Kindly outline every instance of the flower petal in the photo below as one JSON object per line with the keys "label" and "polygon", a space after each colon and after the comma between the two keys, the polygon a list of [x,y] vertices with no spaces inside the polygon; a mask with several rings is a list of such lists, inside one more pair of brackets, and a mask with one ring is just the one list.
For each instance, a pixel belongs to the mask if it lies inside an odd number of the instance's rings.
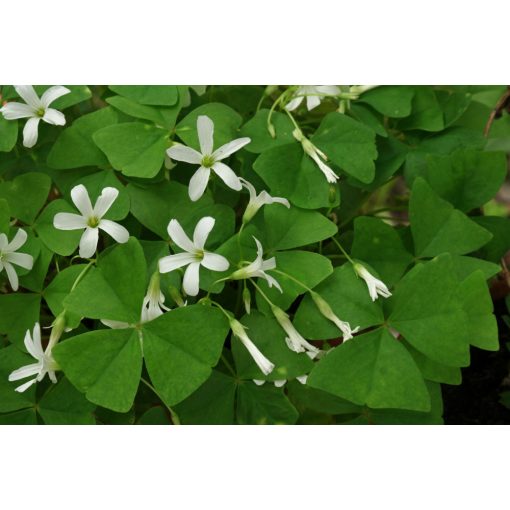
{"label": "flower petal", "polygon": [[160,273],[167,273],[179,268],[197,261],[195,256],[186,252],[172,255],[166,256],[160,259],[158,264]]}
{"label": "flower petal", "polygon": [[0,233],[0,251],[4,251],[5,249],[8,245],[8,240],[7,236],[3,233]]}
{"label": "flower petal", "polygon": [[9,102],[3,106],[0,110],[6,120],[13,120],[23,118],[34,117],[34,112],[33,108],[28,105],[21,103],[13,102]]}
{"label": "flower petal", "polygon": [[99,231],[98,228],[93,228],[87,227],[83,233],[81,239],[80,238],[79,253],[80,257],[85,258],[91,258],[94,254],[97,248]]}
{"label": "flower petal", "polygon": [[215,271],[226,271],[229,267],[229,261],[224,257],[218,254],[207,252],[205,252],[201,264],[208,269]]}
{"label": "flower petal", "polygon": [[106,326],[112,329],[126,329],[132,327],[129,323],[118,321],[102,319],[99,321]]}
{"label": "flower petal", "polygon": [[186,294],[190,296],[196,296],[199,291],[199,274],[200,262],[194,262],[189,264],[185,272],[183,280],[183,288]]}
{"label": "flower petal", "polygon": [[99,218],[102,218],[110,208],[118,196],[119,194],[119,190],[113,187],[107,187],[102,190],[101,194],[98,198],[93,209],[93,215]]}
{"label": "flower petal", "polygon": [[71,197],[73,202],[82,215],[86,218],[90,218],[93,214],[93,210],[88,192],[84,185],[80,184],[72,188],[71,193]]}
{"label": "flower petal", "polygon": [[28,148],[32,148],[36,144],[38,137],[38,126],[40,119],[39,117],[33,117],[28,119],[23,130],[23,145]]}
{"label": "flower petal", "polygon": [[309,111],[317,107],[321,102],[321,97],[320,97],[316,95],[307,95],[306,100],[307,107],[308,111]]}
{"label": "flower petal", "polygon": [[67,94],[71,92],[69,89],[63,86],[52,86],[45,91],[42,95],[40,100],[42,104],[45,108],[48,108],[50,104],[60,97]]}
{"label": "flower petal", "polygon": [[122,244],[127,242],[129,239],[129,233],[127,229],[123,226],[113,221],[109,220],[102,219],[99,224],[98,227],[109,234],[115,241]]}
{"label": "flower petal", "polygon": [[242,189],[242,185],[240,180],[233,170],[226,165],[221,162],[215,162],[212,168],[214,171],[222,180],[227,186],[236,191],[240,191]]}
{"label": "flower petal", "polygon": [[254,186],[248,181],[242,177],[238,177],[241,182],[242,185],[248,190],[250,197],[250,201],[253,201],[257,196],[256,190]]}
{"label": "flower petal", "polygon": [[15,388],[15,391],[19,393],[21,393],[25,391],[30,387],[37,382],[37,378],[35,378]]}
{"label": "flower petal", "polygon": [[188,192],[189,196],[192,201],[196,201],[201,198],[204,193],[208,183],[210,175],[210,169],[201,166],[194,174],[191,178],[189,184]]}
{"label": "flower petal", "polygon": [[172,241],[183,250],[187,252],[195,252],[195,246],[184,231],[178,220],[172,219],[169,223],[167,229],[169,235]]}
{"label": "flower petal", "polygon": [[4,260],[3,263],[6,272],[8,277],[9,282],[13,291],[17,291],[19,287],[19,280],[16,272],[14,268],[8,261]]}
{"label": "flower petal", "polygon": [[196,226],[194,230],[193,239],[193,243],[196,249],[202,250],[204,247],[207,239],[215,223],[215,219],[211,217],[207,216],[200,219]]}
{"label": "flower petal", "polygon": [[38,374],[42,368],[40,362],[36,363],[24,366],[10,373],[8,377],[9,382],[15,381]]}
{"label": "flower petal", "polygon": [[43,117],[42,120],[49,124],[54,125],[63,126],[66,122],[65,117],[63,113],[57,110],[51,108],[47,108]]}
{"label": "flower petal", "polygon": [[38,360],[42,358],[43,354],[42,349],[40,351],[37,347],[33,341],[29,330],[27,330],[24,339],[24,344],[27,351],[32,357]]}
{"label": "flower petal", "polygon": [[200,115],[197,119],[197,129],[198,137],[202,155],[211,155],[213,149],[213,145],[214,123],[209,117],[204,115]]}
{"label": "flower petal", "polygon": [[222,160],[251,142],[251,139],[248,137],[241,137],[243,138],[236,139],[224,145],[218,149],[212,154],[216,162],[217,161]]}
{"label": "flower petal", "polygon": [[43,353],[43,350],[41,340],[41,330],[39,322],[36,322],[33,329],[32,334],[33,343],[35,347],[39,352]]}
{"label": "flower petal", "polygon": [[22,229],[18,229],[18,230],[15,236],[11,242],[5,247],[4,252],[14,252],[16,251],[24,245],[28,237],[26,232]]}
{"label": "flower petal", "polygon": [[202,160],[202,155],[197,151],[189,147],[179,144],[175,144],[167,150],[167,155],[172,159],[178,161],[194,164],[200,164]]}
{"label": "flower petal", "polygon": [[33,266],[33,258],[31,255],[23,253],[9,253],[5,255],[5,260],[10,263],[17,265],[27,270],[31,270]]}
{"label": "flower petal", "polygon": [[54,218],[53,224],[56,229],[65,230],[74,230],[83,229],[87,227],[87,223],[86,219],[82,216],[77,214],[71,213],[57,213]]}
{"label": "flower petal", "polygon": [[286,110],[289,111],[289,112],[294,110],[299,107],[299,106],[303,100],[303,97],[301,96],[297,97],[296,97],[289,102],[285,107]]}
{"label": "flower petal", "polygon": [[30,106],[35,109],[39,109],[42,105],[41,101],[37,95],[32,85],[19,85],[14,87],[19,96]]}

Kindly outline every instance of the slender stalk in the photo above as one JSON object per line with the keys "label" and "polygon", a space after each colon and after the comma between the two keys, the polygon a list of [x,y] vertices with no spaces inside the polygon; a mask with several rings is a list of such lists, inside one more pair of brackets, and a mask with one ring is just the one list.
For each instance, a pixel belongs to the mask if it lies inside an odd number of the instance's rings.
{"label": "slender stalk", "polygon": [[173,409],[165,403],[163,399],[157,390],[146,380],[145,380],[142,376],[141,381],[155,393],[169,412],[171,416],[172,420],[173,425],[181,425],[180,419]]}
{"label": "slender stalk", "polygon": [[353,264],[355,264],[355,263],[351,257],[349,255],[344,249],[338,241],[333,237],[331,238],[333,241],[341,251],[346,258]]}

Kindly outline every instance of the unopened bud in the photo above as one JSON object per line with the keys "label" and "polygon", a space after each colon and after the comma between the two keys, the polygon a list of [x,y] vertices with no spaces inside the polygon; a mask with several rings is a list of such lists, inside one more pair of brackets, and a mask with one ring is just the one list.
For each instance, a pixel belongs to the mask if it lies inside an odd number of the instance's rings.
{"label": "unopened bud", "polygon": [[178,289],[171,285],[168,287],[168,291],[170,295],[170,296],[176,304],[180,307],[181,307],[185,306],[185,303]]}
{"label": "unopened bud", "polygon": [[273,139],[276,138],[276,132],[273,124],[269,122],[267,126],[268,130],[268,131],[270,135]]}
{"label": "unopened bud", "polygon": [[243,301],[245,309],[247,314],[250,314],[251,308],[251,295],[250,290],[246,286],[243,290]]}

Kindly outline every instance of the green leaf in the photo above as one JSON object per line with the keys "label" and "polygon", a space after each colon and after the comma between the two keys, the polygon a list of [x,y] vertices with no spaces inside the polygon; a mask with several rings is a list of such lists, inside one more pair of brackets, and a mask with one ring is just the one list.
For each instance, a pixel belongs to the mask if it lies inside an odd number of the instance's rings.
{"label": "green leaf", "polygon": [[[308,209],[313,209],[323,207],[331,207],[339,204],[339,191],[338,186],[329,184],[321,171],[311,159],[303,153],[302,149],[298,144],[292,143],[274,147],[263,152],[254,163],[253,168],[269,187],[272,195],[288,198],[295,205]],[[330,189],[334,190],[333,196]]]}
{"label": "green leaf", "polygon": [[[27,271],[27,274],[20,276],[20,285],[25,288],[37,293],[42,292],[50,264],[53,259],[53,253],[42,243],[36,238],[29,235],[29,239],[32,237],[38,247],[38,255],[34,260],[34,264],[32,269]],[[29,249],[23,250],[30,254]]]}
{"label": "green leaf", "polygon": [[486,152],[467,150],[459,150],[448,156],[430,154],[427,158],[427,164],[425,178],[433,190],[442,198],[450,202],[453,206],[462,211],[467,212],[486,203],[496,194],[505,179],[507,171],[506,155],[502,152]]}
{"label": "green leaf", "polygon": [[469,347],[467,335],[468,331],[464,312],[457,296],[458,281],[454,272],[452,259],[449,254],[444,254],[425,263],[416,266],[404,276],[397,286],[393,294],[393,310],[388,320],[389,325],[398,331],[415,348],[433,360],[449,366],[467,366],[469,362]]}
{"label": "green leaf", "polygon": [[214,133],[213,137],[215,149],[239,137],[238,129],[242,122],[242,117],[234,110],[225,104],[219,103],[207,103],[196,108],[177,124],[176,133],[179,137],[186,145],[199,150],[197,130],[197,119],[199,115],[206,115],[214,122]]}
{"label": "green leaf", "polygon": [[354,240],[351,252],[352,257],[366,262],[376,270],[381,278],[387,285],[396,283],[403,274],[413,259],[412,255],[406,250],[402,241],[395,228],[391,227],[380,219],[367,217],[357,217],[354,222]]}
{"label": "green leaf", "polygon": [[299,413],[284,394],[281,388],[275,388],[267,385],[261,386],[257,386],[251,382],[240,384],[238,388],[236,416],[239,424],[244,425],[250,424],[257,425],[288,424],[294,424],[299,417]]}
{"label": "green leaf", "polygon": [[64,299],[64,307],[78,316],[96,319],[104,319],[125,322],[131,324],[137,324],[140,320],[142,301],[146,291],[146,263],[142,248],[137,240],[132,237],[127,243],[118,245],[100,257],[97,268],[91,268],[73,292]]}
{"label": "green leaf", "polygon": [[89,401],[118,412],[126,412],[132,407],[139,383],[142,369],[142,350],[138,331],[131,329],[120,329],[118,330],[99,330],[87,333],[74,337],[59,344],[53,348],[53,355],[72,384],[80,391],[84,393]]}
{"label": "green leaf", "polygon": [[0,233],[8,233],[10,226],[10,212],[9,205],[6,199],[1,198],[0,201]]}
{"label": "green leaf", "polygon": [[[92,97],[92,93],[88,87],[84,85],[65,85],[70,91],[70,93],[58,98],[55,102],[51,103],[51,107],[58,110],[62,110],[80,103]],[[34,87],[38,91],[38,86]],[[46,85],[44,88],[48,88]]]}
{"label": "green leaf", "polygon": [[432,88],[425,86],[415,87],[415,91],[412,103],[412,114],[399,122],[398,126],[400,130],[412,130],[437,131],[444,129],[443,113],[436,96]]}
{"label": "green leaf", "polygon": [[167,106],[172,106],[178,103],[179,95],[177,86],[173,85],[110,85],[109,88],[116,93],[144,105]]}
{"label": "green leaf", "polygon": [[51,186],[51,180],[46,174],[31,172],[19,176],[10,181],[5,181],[0,183],[0,199],[5,199],[9,205],[11,216],[12,216],[28,224],[32,224],[40,210],[46,202]]}
{"label": "green leaf", "polygon": [[36,294],[26,293],[16,293],[12,294],[0,294],[0,334],[6,334],[10,341],[20,347],[22,346],[24,337],[27,330],[32,331],[35,324],[39,319],[41,296]]}
{"label": "green leaf", "polygon": [[345,115],[336,112],[332,112],[325,116],[311,141],[327,155],[329,159],[349,175],[354,177],[365,183],[370,183],[374,179],[375,171],[374,161],[377,157],[377,151],[375,141],[375,134],[372,129]]}
{"label": "green leaf", "polygon": [[37,425],[37,417],[36,412],[34,407],[30,409],[26,409],[10,414],[0,415],[0,425]]}
{"label": "green leaf", "polygon": [[0,152],[10,152],[16,144],[18,133],[18,122],[15,120],[7,120],[0,114]]}
{"label": "green leaf", "polygon": [[171,424],[170,416],[168,411],[161,406],[155,406],[147,410],[138,420],[137,425],[167,425]]}
{"label": "green leaf", "polygon": [[[362,329],[381,324],[384,320],[381,304],[377,301],[373,302],[370,297],[365,282],[357,277],[351,264],[347,263],[334,269],[333,274],[313,289],[326,300],[336,315],[342,320],[349,322],[353,329],[358,326]],[[297,329],[308,339],[320,340],[333,339],[341,336],[340,330],[330,321],[323,316],[308,294],[301,303],[296,313],[294,323]]]}
{"label": "green leaf", "polygon": [[493,237],[487,244],[483,246],[479,252],[479,255],[485,259],[499,264],[500,260],[510,248],[510,219],[496,216],[483,216],[472,218],[475,222],[485,229],[492,233]]}
{"label": "green leaf", "polygon": [[113,124],[117,123],[117,115],[113,109],[107,107],[79,117],[72,125],[64,130],[57,139],[52,147],[47,160],[49,167],[57,169],[67,169],[88,166],[104,166],[108,164],[108,161],[103,153],[97,146],[92,139],[92,135],[100,129]]}
{"label": "green leaf", "polygon": [[323,390],[360,405],[366,405],[372,408],[386,408],[405,409],[425,412],[430,410],[430,398],[421,373],[407,350],[385,330],[381,328],[360,336],[341,345],[333,350],[318,363],[308,378],[308,385]]}
{"label": "green leaf", "polygon": [[224,341],[229,329],[228,322],[222,313],[217,309],[200,305],[194,305],[175,309],[143,325],[143,349],[146,365],[152,382],[167,405],[172,406],[182,401],[196,390],[210,377],[212,369],[220,358]]}
{"label": "green leaf", "polygon": [[409,206],[409,213],[416,254],[421,257],[430,257],[445,252],[460,255],[472,252],[484,245],[492,238],[492,234],[478,225],[461,212],[457,210],[448,202],[438,197],[423,178],[417,178],[414,183]]}
{"label": "green leaf", "polygon": [[151,178],[158,174],[163,164],[169,136],[168,131],[140,122],[129,122],[127,123],[115,124],[101,129],[93,134],[93,140],[106,155],[112,166],[127,176],[146,178]]}
{"label": "green leaf", "polygon": [[411,110],[412,100],[414,96],[414,91],[413,87],[407,86],[380,86],[365,92],[361,95],[357,102],[366,103],[373,107],[377,111],[388,117],[399,118],[410,116]]}
{"label": "green leaf", "polygon": [[95,419],[93,413],[95,406],[86,400],[83,394],[79,393],[69,382],[66,378],[62,378],[56,385],[51,385],[49,389],[40,400],[37,408],[46,425],[91,425],[95,424]]}
{"label": "green leaf", "polygon": [[463,256],[453,256],[455,274],[459,280],[463,280],[474,272],[479,270],[483,273],[486,280],[490,279],[501,271],[501,266],[485,260],[473,257]]}
{"label": "green leaf", "polygon": [[382,122],[381,121],[371,108],[360,104],[355,104],[351,103],[349,112],[352,117],[362,123],[371,128],[375,133],[381,137],[387,137],[388,134]]}

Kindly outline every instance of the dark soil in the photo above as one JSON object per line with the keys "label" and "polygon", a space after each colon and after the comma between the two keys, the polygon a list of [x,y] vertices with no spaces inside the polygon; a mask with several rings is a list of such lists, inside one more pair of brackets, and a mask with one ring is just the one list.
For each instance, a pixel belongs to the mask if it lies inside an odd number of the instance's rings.
{"label": "dark soil", "polygon": [[462,384],[458,386],[443,385],[444,415],[445,424],[487,425],[510,424],[510,410],[499,402],[501,392],[510,390],[510,350],[506,347],[510,340],[509,327],[501,320],[502,315],[508,314],[503,300],[498,300],[495,304],[495,312],[498,318],[498,326],[500,333],[500,349],[496,352],[485,351],[475,348],[471,348],[471,365],[462,370]]}

